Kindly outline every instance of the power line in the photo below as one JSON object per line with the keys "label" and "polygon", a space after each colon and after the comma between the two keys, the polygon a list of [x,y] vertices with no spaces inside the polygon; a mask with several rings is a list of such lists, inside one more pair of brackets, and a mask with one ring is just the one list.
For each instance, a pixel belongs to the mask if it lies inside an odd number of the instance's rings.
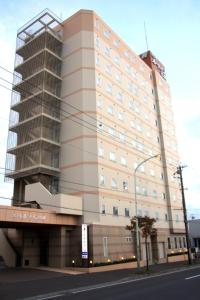
{"label": "power line", "polygon": [[[59,177],[59,181],[68,183],[70,184],[82,186],[96,189],[101,190],[116,192],[124,193],[123,194],[124,198],[127,195],[136,195],[134,194],[136,193],[128,192],[128,190],[121,190],[117,188],[108,188],[100,186],[96,186],[87,184],[81,183],[76,182],[67,180]],[[145,198],[147,197],[157,199],[159,198],[157,194],[157,197],[153,197],[152,195],[148,194],[137,193],[137,195]],[[88,191],[84,191],[66,187],[61,186],[59,187],[68,190],[74,190],[78,192],[86,192]],[[13,170],[0,167],[0,169],[13,171]],[[145,188],[147,187],[140,185],[142,186],[139,186],[140,189]],[[6,171],[5,173],[0,173],[0,174],[5,175],[6,175]]]}
{"label": "power line", "polygon": [[[103,214],[99,211],[83,209],[68,207],[60,206],[51,204],[43,203],[42,202],[37,204],[47,206],[51,207],[60,208],[62,208],[62,209],[78,211],[97,214],[104,216],[108,215],[113,216],[113,214],[111,213],[105,212],[107,213]],[[167,219],[169,220],[159,218],[157,221],[159,222],[160,221],[164,221],[171,222],[169,221],[177,222],[177,220],[171,219],[173,220]],[[119,214],[116,216],[121,217],[125,217],[127,220],[128,218],[130,219],[133,217],[131,216],[127,217],[124,215]],[[13,199],[8,197],[0,196],[0,200],[2,197],[2,199],[13,200]],[[32,201],[36,201],[37,203],[37,200],[30,200]],[[182,221],[180,219],[179,223],[184,221]],[[28,203],[28,201],[27,201],[23,203]]]}
{"label": "power line", "polygon": [[[90,118],[94,120],[96,121],[94,122],[100,122],[100,121],[83,111],[79,109],[73,105],[65,102],[66,101],[61,100],[64,104],[69,106],[73,108],[73,109],[78,111]],[[80,120],[87,123],[87,124],[96,128],[96,129],[100,129],[97,126],[86,121],[77,117],[77,116],[72,115],[72,117],[75,117]],[[1,66],[0,67],[1,68],[7,72],[11,74],[20,78],[21,80],[21,77],[17,75],[13,72],[12,72],[5,68]],[[122,134],[126,137],[132,140],[132,137],[129,136],[120,131],[116,131],[117,133]],[[36,87],[42,91],[43,91],[42,89],[37,86],[32,84],[28,82],[28,84],[34,87]],[[110,125],[104,122],[103,122],[109,129]],[[10,82],[7,83],[12,84],[13,87],[14,85],[14,84]],[[133,148],[133,146],[130,142],[131,148]],[[22,80],[22,82],[25,82],[25,80]],[[114,137],[118,139],[120,138],[118,137]],[[66,110],[60,109],[64,111]],[[99,133],[103,134],[102,132]],[[153,146],[155,145],[153,144],[152,144]],[[2,80],[4,80],[3,78]],[[26,90],[25,92],[27,92]],[[68,111],[67,113],[69,113]],[[121,141],[120,142],[121,144]]]}
{"label": "power line", "polygon": [[[95,131],[92,129],[74,120],[70,120],[84,127],[89,129],[90,130],[94,131],[95,133],[97,132],[102,134],[102,132],[100,131],[96,131],[95,129]],[[132,150],[136,150],[140,151],[138,149],[134,148],[133,149],[133,145],[129,143],[131,146],[131,150],[134,151]],[[1,86],[11,91],[12,91],[12,90],[0,84],[0,86]],[[44,106],[46,105],[39,103],[34,100],[31,100],[41,105]],[[66,145],[69,144],[70,144],[70,145],[75,147],[75,146],[69,143],[66,143]],[[90,152],[82,149],[82,151],[88,152],[88,153]],[[175,165],[169,164],[167,164],[172,166],[175,167]],[[122,142],[120,141],[119,141],[121,146],[122,146]],[[111,137],[108,135],[106,135],[106,137]],[[81,118],[80,120],[84,122]],[[145,152],[141,152],[144,154],[145,154]],[[95,152],[94,155],[96,155]],[[11,84],[10,81],[9,83]],[[69,114],[68,111],[67,113]],[[65,115],[64,117],[66,117]],[[103,159],[105,159],[104,157]]]}

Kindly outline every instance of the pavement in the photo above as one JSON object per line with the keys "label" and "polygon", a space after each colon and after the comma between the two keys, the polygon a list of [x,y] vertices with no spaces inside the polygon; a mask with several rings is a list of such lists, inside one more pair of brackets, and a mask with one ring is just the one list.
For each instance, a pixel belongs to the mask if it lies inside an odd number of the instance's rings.
{"label": "pavement", "polygon": [[[0,283],[6,283],[30,281],[34,280],[54,278],[58,278],[62,276],[69,275],[74,276],[83,274],[88,272],[83,272],[65,268],[61,269],[48,267],[40,267],[36,268],[5,268],[0,270]],[[146,267],[142,267],[140,272],[135,268],[127,268],[116,270],[101,272],[96,276],[100,278],[101,274],[105,274],[103,276],[109,277],[109,273],[111,274],[115,274],[115,277],[121,274],[126,275],[130,275],[136,277],[147,276],[151,274],[156,274],[165,273],[165,272],[178,270],[181,268],[190,268],[190,265],[186,262],[181,261],[181,262],[166,263],[150,265],[149,272],[146,271]],[[200,260],[199,262],[195,262],[192,266],[200,265]]]}
{"label": "pavement", "polygon": [[76,272],[72,274],[67,274],[65,270],[57,272],[50,270],[29,269],[21,268],[5,269],[0,271],[0,300],[33,299],[52,299],[57,297],[61,291],[65,297],[69,296],[69,291],[76,291],[70,294],[72,295],[78,292],[75,292],[81,290],[80,294],[84,289],[89,287],[89,291],[99,289],[98,285],[101,289],[110,284],[112,286],[120,285],[125,282],[127,283],[154,278],[161,277],[169,276],[169,274],[175,274],[181,272],[199,272],[200,264],[189,266],[186,263],[181,262],[162,264],[150,266],[150,270],[147,274],[145,268],[141,268],[141,272],[138,273],[137,269],[125,269],[89,274],[77,274]]}

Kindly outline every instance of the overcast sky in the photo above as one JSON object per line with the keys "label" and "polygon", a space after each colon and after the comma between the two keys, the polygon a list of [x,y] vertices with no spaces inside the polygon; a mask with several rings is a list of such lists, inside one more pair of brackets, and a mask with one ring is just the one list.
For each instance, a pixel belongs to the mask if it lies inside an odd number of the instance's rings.
{"label": "overcast sky", "polygon": [[[0,65],[13,72],[14,57],[17,29],[23,25],[42,10],[48,8],[63,19],[65,19],[80,9],[92,9],[106,21],[111,27],[135,52],[139,54],[146,51],[144,28],[144,22],[145,20],[147,31],[149,48],[155,55],[165,66],[166,70],[167,80],[170,84],[176,124],[180,158],[181,163],[189,166],[183,170],[184,182],[187,189],[185,192],[189,215],[193,214],[196,217],[200,217],[200,201],[199,197],[200,187],[200,161],[199,157],[200,143],[200,111],[199,107],[200,83],[200,61],[199,57],[200,49],[200,1],[196,0],[173,0],[163,1],[145,0],[141,1],[135,0],[76,0],[72,1],[62,0],[57,1],[53,0],[46,0],[38,1],[32,0],[8,1],[0,0]],[[5,162],[6,144],[9,114],[10,98],[10,92],[0,86],[0,97],[1,101],[0,112],[0,167],[5,167]],[[4,182],[4,176],[0,174],[0,196],[12,197],[12,184]],[[12,75],[0,69],[0,77],[12,80]],[[0,85],[5,83],[0,78]],[[5,171],[1,168],[0,173]],[[9,203],[5,201],[1,203]]]}

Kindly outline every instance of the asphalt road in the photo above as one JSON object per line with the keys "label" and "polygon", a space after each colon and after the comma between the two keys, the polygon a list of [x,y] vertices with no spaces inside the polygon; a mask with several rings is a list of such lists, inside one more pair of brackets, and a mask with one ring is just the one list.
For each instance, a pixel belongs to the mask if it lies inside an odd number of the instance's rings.
{"label": "asphalt road", "polygon": [[139,276],[126,271],[101,273],[95,274],[85,274],[73,276],[69,275],[64,275],[56,273],[50,272],[45,273],[39,272],[37,278],[32,279],[27,276],[27,280],[24,279],[20,281],[15,281],[7,283],[0,280],[0,300],[15,300],[19,299],[34,300],[58,299],[59,300],[68,299],[72,300],[85,299],[105,300],[132,299],[142,300],[146,299],[151,300],[170,300],[178,300],[180,296],[181,300],[200,300],[200,268],[199,266],[192,269],[172,271],[164,274],[153,274],[145,276]]}

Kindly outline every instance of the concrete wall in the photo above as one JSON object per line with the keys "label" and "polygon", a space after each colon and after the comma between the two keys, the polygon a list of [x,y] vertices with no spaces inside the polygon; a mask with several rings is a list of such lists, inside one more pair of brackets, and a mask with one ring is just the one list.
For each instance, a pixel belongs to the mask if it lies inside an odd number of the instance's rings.
{"label": "concrete wall", "polygon": [[4,260],[6,265],[9,267],[15,267],[16,265],[16,255],[6,238],[4,233],[4,229],[0,229],[0,256],[2,256]]}
{"label": "concrete wall", "polygon": [[49,192],[40,182],[32,184],[26,185],[25,192],[25,201],[37,201],[39,205],[40,204],[43,209],[49,210],[61,214],[82,215],[82,201],[81,197],[63,194],[58,194],[54,195]]}

